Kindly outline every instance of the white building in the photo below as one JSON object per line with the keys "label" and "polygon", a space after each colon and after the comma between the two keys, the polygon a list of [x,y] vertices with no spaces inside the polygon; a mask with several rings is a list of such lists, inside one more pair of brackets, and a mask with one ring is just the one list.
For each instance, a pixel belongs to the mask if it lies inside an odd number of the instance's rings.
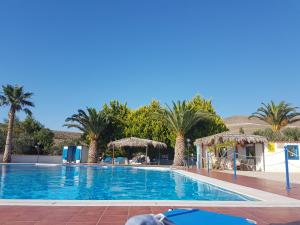
{"label": "white building", "polygon": [[265,171],[268,172],[285,172],[285,148],[289,149],[288,150],[288,156],[289,172],[300,172],[300,166],[299,153],[300,143],[298,142],[274,142],[276,143],[269,142],[267,146],[266,145],[265,156],[265,162],[266,166]]}
{"label": "white building", "polygon": [[268,142],[263,136],[240,134],[235,134],[228,132],[224,132],[219,134],[214,135],[198,139],[194,143],[197,148],[197,164],[198,168],[207,168],[207,164],[213,169],[234,169],[234,157],[236,157],[236,164],[237,170],[247,170],[273,172],[285,172],[285,148],[288,148],[288,156],[289,172],[300,172],[299,147],[300,143],[290,143],[278,142],[274,143]]}

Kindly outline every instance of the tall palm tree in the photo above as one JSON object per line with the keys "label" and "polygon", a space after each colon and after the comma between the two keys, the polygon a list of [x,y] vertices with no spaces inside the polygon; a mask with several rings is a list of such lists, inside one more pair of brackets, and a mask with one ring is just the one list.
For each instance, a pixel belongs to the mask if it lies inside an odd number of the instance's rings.
{"label": "tall palm tree", "polygon": [[173,166],[182,166],[184,163],[185,141],[185,135],[189,132],[191,128],[195,126],[200,120],[209,118],[210,114],[204,111],[199,110],[189,107],[185,100],[184,102],[177,101],[172,103],[172,107],[168,106],[160,113],[156,114],[161,118],[165,120],[168,127],[176,136],[175,151]]}
{"label": "tall palm tree", "polygon": [[83,132],[87,137],[89,142],[89,147],[88,162],[91,163],[96,163],[97,161],[98,152],[100,139],[103,132],[107,126],[109,121],[108,121],[107,117],[103,112],[102,110],[98,111],[94,108],[87,108],[87,110],[86,111],[79,109],[77,114],[75,114],[65,120],[66,124],[64,126],[68,127],[69,128],[76,128]]}
{"label": "tall palm tree", "polygon": [[15,113],[19,111],[23,111],[27,114],[30,115],[32,114],[28,107],[34,107],[34,103],[30,101],[31,97],[32,97],[33,93],[29,92],[24,92],[23,86],[19,86],[5,85],[7,86],[2,86],[2,92],[0,95],[0,106],[8,106],[10,107],[8,115],[8,126],[6,142],[4,154],[3,158],[3,162],[7,163],[11,162],[12,143],[12,139],[13,129],[15,117]]}
{"label": "tall palm tree", "polygon": [[262,106],[257,109],[257,111],[252,114],[249,118],[257,118],[271,125],[274,132],[280,132],[281,129],[289,124],[291,124],[295,122],[300,121],[300,113],[298,112],[297,111],[298,107],[293,107],[292,105],[282,101],[278,104],[277,104],[272,101],[271,102],[266,104],[262,102]]}

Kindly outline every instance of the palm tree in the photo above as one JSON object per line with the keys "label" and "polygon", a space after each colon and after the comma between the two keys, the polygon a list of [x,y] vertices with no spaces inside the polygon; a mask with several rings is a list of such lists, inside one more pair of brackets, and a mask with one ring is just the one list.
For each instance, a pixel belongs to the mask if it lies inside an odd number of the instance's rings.
{"label": "palm tree", "polygon": [[92,108],[87,108],[87,110],[86,111],[79,109],[77,114],[75,114],[65,120],[68,123],[63,126],[67,126],[69,128],[76,128],[83,132],[86,136],[88,139],[89,143],[89,147],[88,162],[91,163],[95,163],[97,162],[97,158],[100,139],[103,132],[107,126],[108,124],[108,118],[104,113],[103,111],[97,111],[96,109]]}
{"label": "palm tree", "polygon": [[172,103],[172,108],[167,105],[167,106],[162,112],[157,114],[160,118],[165,120],[168,127],[176,136],[175,151],[173,166],[182,166],[184,163],[185,141],[185,135],[189,132],[191,128],[195,126],[200,120],[209,118],[210,114],[201,110],[197,110],[188,106],[185,100],[182,102],[178,101]]}
{"label": "palm tree", "polygon": [[291,124],[295,122],[300,121],[300,113],[298,112],[297,111],[298,107],[293,107],[292,105],[282,101],[278,104],[277,104],[272,101],[268,104],[262,103],[262,106],[257,109],[257,111],[252,114],[249,118],[257,118],[271,125],[274,132],[280,132],[281,129],[289,124]]}
{"label": "palm tree", "polygon": [[4,154],[3,158],[3,162],[7,163],[11,162],[12,143],[12,139],[13,129],[15,117],[15,113],[19,111],[23,111],[27,114],[30,115],[32,114],[28,107],[34,107],[34,103],[30,101],[31,96],[32,98],[33,93],[29,92],[24,92],[23,86],[19,86],[5,85],[7,86],[2,86],[2,92],[4,92],[0,94],[0,106],[8,106],[10,107],[8,115],[8,126],[6,142]]}

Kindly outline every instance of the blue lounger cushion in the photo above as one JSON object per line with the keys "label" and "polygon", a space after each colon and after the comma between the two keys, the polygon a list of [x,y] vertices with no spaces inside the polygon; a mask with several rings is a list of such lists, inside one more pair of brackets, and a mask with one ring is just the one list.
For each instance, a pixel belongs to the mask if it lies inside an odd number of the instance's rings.
{"label": "blue lounger cushion", "polygon": [[176,209],[169,211],[164,213],[164,214],[169,220],[177,225],[252,225],[256,224],[256,222],[240,217],[232,216],[218,213],[201,210],[195,209]]}

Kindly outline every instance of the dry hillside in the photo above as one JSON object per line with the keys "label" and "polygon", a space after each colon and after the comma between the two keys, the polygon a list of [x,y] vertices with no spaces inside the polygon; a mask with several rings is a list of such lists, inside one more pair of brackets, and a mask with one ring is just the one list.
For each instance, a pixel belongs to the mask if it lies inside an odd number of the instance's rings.
{"label": "dry hillside", "polygon": [[81,137],[81,133],[77,132],[73,132],[59,131],[53,131],[55,136],[54,137],[54,143],[57,144],[67,141],[75,140],[80,138]]}
{"label": "dry hillside", "polygon": [[[238,133],[241,127],[243,128],[246,134],[251,134],[255,131],[259,129],[271,128],[270,127],[270,126],[264,122],[258,119],[254,118],[250,120],[249,118],[248,120],[248,116],[233,116],[225,118],[223,120],[229,130],[235,133]],[[289,127],[295,128],[296,127],[300,128],[300,122],[297,122],[293,124],[288,126]]]}

